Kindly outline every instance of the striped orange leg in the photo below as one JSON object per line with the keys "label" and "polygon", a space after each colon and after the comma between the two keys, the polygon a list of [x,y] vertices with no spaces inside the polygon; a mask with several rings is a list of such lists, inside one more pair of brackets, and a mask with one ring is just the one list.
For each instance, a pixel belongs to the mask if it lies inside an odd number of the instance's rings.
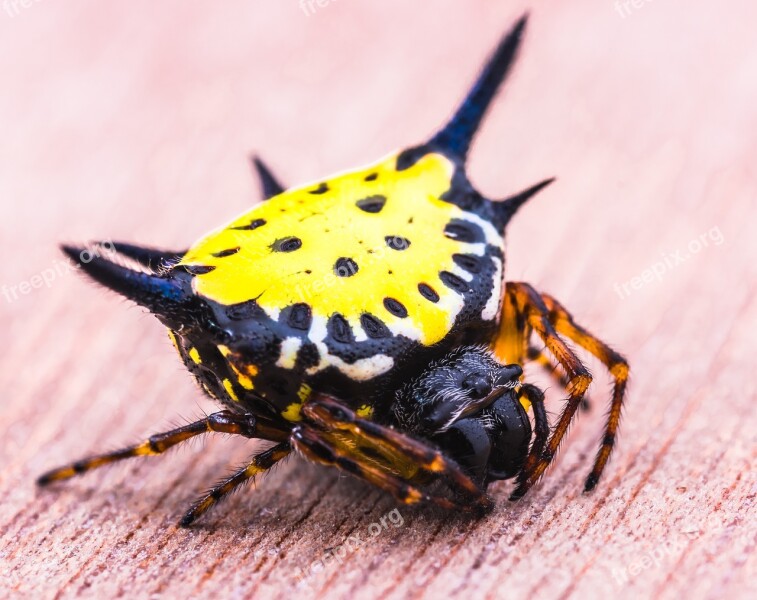
{"label": "striped orange leg", "polygon": [[[483,511],[490,507],[490,501],[483,491],[453,462],[448,459],[437,449],[397,431],[360,417],[337,400],[326,396],[320,396],[305,405],[303,413],[307,420],[294,429],[292,438],[296,448],[313,461],[337,467],[392,493],[399,500],[408,504],[424,501],[429,501],[446,508],[454,508],[466,511]],[[454,499],[423,491],[416,485],[442,479],[454,495]]]}
{"label": "striped orange leg", "polygon": [[205,418],[170,431],[153,435],[141,443],[108,453],[86,458],[50,471],[39,477],[36,484],[43,486],[55,481],[66,479],[102,466],[133,457],[157,455],[180,443],[204,433],[213,432],[236,434],[251,438],[260,438],[275,441],[286,439],[287,433],[279,429],[274,425],[258,419],[253,414],[237,414],[230,411],[221,411],[211,414]]}
{"label": "striped orange leg", "polygon": [[[338,468],[390,493],[399,501],[406,504],[413,504],[425,501],[430,502],[446,509],[455,509],[468,512],[487,509],[491,506],[488,499],[482,502],[462,503],[442,495],[426,493],[408,479],[395,474],[376,462],[348,451],[339,445],[334,443],[332,438],[307,425],[301,425],[296,427],[293,433],[293,441],[296,449],[311,461]],[[479,492],[480,498],[487,498],[483,493]]]}
{"label": "striped orange leg", "polygon": [[[533,346],[529,345],[526,356],[527,360],[539,365],[546,373],[555,378],[564,389],[569,381],[566,375],[559,371],[559,366],[553,362],[549,356],[542,350]],[[581,409],[588,412],[592,408],[588,391],[582,400]]]}
{"label": "striped orange leg", "polygon": [[519,484],[512,496],[518,498],[523,496],[539,479],[554,458],[581,401],[592,380],[590,373],[574,353],[559,336],[549,319],[549,311],[541,297],[529,284],[517,282],[508,282],[506,287],[500,337],[495,341],[494,351],[501,358],[515,352],[520,360],[526,355],[530,333],[534,331],[541,339],[550,353],[565,371],[568,381],[566,388],[568,395],[565,406],[557,423],[539,458],[519,477]]}
{"label": "striped orange leg", "polygon": [[179,522],[179,526],[187,527],[207,512],[231,493],[257,475],[268,470],[281,460],[290,454],[292,448],[288,442],[282,442],[254,456],[249,463],[215,486],[204,496],[195,503]]}
{"label": "striped orange leg", "polygon": [[592,470],[585,483],[585,491],[589,491],[595,487],[607,463],[615,443],[629,374],[629,366],[625,358],[596,337],[574,322],[572,315],[554,298],[546,294],[542,294],[542,299],[549,312],[549,319],[558,333],[568,338],[598,358],[606,367],[614,379],[613,393],[602,442],[594,463]]}
{"label": "striped orange leg", "polygon": [[307,425],[296,426],[293,435],[293,441],[296,449],[312,462],[335,467],[389,492],[399,501],[408,504],[413,504],[424,500],[434,502],[446,508],[454,508],[454,504],[446,498],[437,498],[426,495],[421,490],[402,478],[368,461],[363,461],[356,455],[351,455],[317,430]]}
{"label": "striped orange leg", "polygon": [[[550,427],[544,403],[544,395],[542,391],[534,385],[524,383],[521,387],[521,393],[530,403],[534,412],[534,436],[529,453],[518,477],[518,484],[523,481],[526,473],[533,469],[541,455],[547,442],[550,432]],[[510,495],[510,500],[518,500],[523,494],[517,495],[517,489]]]}

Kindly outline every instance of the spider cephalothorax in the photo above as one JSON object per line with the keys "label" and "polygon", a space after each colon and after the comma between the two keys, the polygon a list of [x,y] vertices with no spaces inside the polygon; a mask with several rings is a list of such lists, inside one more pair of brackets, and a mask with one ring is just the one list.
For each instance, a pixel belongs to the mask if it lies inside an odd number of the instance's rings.
{"label": "spider cephalothorax", "polygon": [[398,390],[392,408],[399,426],[404,430],[422,436],[426,436],[445,431],[454,423],[467,416],[476,414],[493,403],[501,391],[517,387],[523,370],[517,365],[500,365],[487,348],[475,346],[461,346],[429,364],[422,372]]}
{"label": "spider cephalothorax", "polygon": [[[213,430],[267,440],[273,444],[201,499],[180,522],[186,526],[239,485],[296,451],[313,461],[338,467],[385,489],[406,503],[428,500],[447,508],[478,510],[491,505],[485,490],[491,481],[518,477],[513,499],[522,496],[548,467],[592,379],[561,335],[598,356],[616,380],[602,445],[585,488],[595,486],[614,444],[628,371],[625,359],[579,326],[557,301],[524,283],[504,282],[504,228],[519,207],[553,180],[548,179],[503,200],[486,199],[471,184],[464,169],[471,140],[515,57],[525,23],[525,16],[502,40],[470,92],[449,123],[425,143],[403,150],[365,167],[286,189],[256,157],[266,200],[197,241],[187,251],[169,252],[116,243],[117,261],[99,255],[82,262],[80,248],[63,248],[94,279],[151,310],[165,326],[183,361],[207,394],[225,406],[224,411],[117,452],[93,457],[47,473],[39,479],[42,485],[129,456],[157,454],[188,438]],[[561,367],[568,398],[551,433],[540,390],[524,381],[522,366],[528,359]],[[545,351],[529,345],[533,333],[544,343]]]}
{"label": "spider cephalothorax", "polygon": [[501,365],[488,348],[477,346],[461,346],[439,359],[430,363],[423,372],[398,390],[392,408],[399,428],[422,438],[430,439],[459,464],[479,483],[484,485],[489,481],[514,477],[525,462],[531,438],[531,426],[525,409],[518,399],[522,369],[517,365]]}

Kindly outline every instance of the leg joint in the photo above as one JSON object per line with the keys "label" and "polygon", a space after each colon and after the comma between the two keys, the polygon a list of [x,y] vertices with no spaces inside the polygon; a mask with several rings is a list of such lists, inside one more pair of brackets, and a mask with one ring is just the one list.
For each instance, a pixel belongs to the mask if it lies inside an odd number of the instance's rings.
{"label": "leg joint", "polygon": [[593,380],[593,376],[589,372],[582,364],[570,379],[566,387],[568,393],[572,396],[583,396],[583,395],[589,387]]}
{"label": "leg joint", "polygon": [[624,357],[614,354],[613,359],[608,368],[611,375],[617,380],[623,381],[627,379],[629,374],[629,366]]}

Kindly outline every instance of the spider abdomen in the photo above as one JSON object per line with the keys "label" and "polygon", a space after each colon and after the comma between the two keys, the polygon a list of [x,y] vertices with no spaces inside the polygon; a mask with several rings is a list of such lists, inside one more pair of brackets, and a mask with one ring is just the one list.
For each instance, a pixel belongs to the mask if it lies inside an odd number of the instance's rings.
{"label": "spider abdomen", "polygon": [[377,395],[393,380],[401,381],[412,364],[463,342],[487,343],[499,312],[502,284],[503,239],[488,220],[444,198],[459,195],[460,177],[455,178],[456,163],[440,154],[430,153],[399,169],[396,155],[371,166],[280,193],[197,242],[173,269],[190,274],[193,293],[209,305],[219,326],[229,336],[222,349],[239,384],[233,391],[238,398],[253,388],[285,413],[302,393],[302,385],[348,396],[356,391],[363,400]]}

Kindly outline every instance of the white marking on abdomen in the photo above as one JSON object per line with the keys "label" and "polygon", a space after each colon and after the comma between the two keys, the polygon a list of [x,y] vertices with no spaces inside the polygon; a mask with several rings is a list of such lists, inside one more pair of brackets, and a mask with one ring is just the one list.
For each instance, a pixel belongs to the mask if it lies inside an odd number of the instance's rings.
{"label": "white marking on abdomen", "polygon": [[293,369],[296,361],[298,352],[302,344],[302,339],[295,337],[288,337],[283,340],[281,344],[281,352],[276,364],[279,367],[287,369]]}
{"label": "white marking on abdomen", "polygon": [[487,321],[494,320],[498,315],[501,307],[502,277],[502,261],[497,257],[491,257],[495,265],[495,272],[493,276],[493,282],[491,294],[481,314],[481,318]]}

